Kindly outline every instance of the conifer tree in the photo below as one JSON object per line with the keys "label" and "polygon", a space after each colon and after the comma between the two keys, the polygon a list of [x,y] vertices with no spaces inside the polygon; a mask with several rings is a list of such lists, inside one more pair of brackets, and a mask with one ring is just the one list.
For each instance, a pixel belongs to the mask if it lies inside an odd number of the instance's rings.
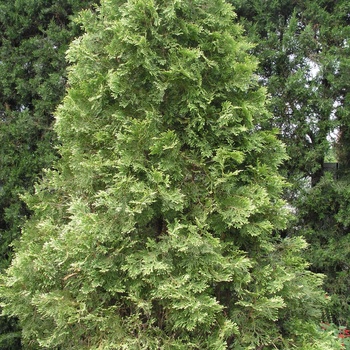
{"label": "conifer tree", "polygon": [[277,169],[285,157],[284,147],[273,132],[263,128],[270,116],[267,111],[265,90],[259,87],[254,72],[258,63],[248,52],[252,46],[242,37],[242,28],[234,22],[234,12],[224,0],[165,1],[159,0],[104,0],[96,12],[84,11],[79,18],[86,33],[73,42],[68,53],[70,64],[67,95],[57,111],[55,127],[61,144],[59,151],[61,157],[37,187],[35,195],[26,198],[34,214],[25,226],[11,266],[2,278],[1,295],[5,314],[19,317],[25,341],[41,348],[81,349],[293,349],[337,349],[337,343],[318,330],[323,292],[320,288],[322,277],[307,271],[307,263],[299,256],[306,243],[299,238],[281,240],[276,231],[286,225],[286,214],[281,196],[284,182]]}
{"label": "conifer tree", "polygon": [[25,216],[29,214],[28,210],[19,198],[19,194],[32,188],[43,167],[49,167],[55,156],[54,148],[55,138],[51,129],[51,124],[53,120],[53,112],[64,95],[66,80],[66,71],[65,53],[69,43],[79,32],[79,27],[71,23],[71,16],[83,7],[87,7],[91,1],[84,1],[66,0],[59,3],[52,1],[6,1],[0,0],[0,24],[1,28],[0,41],[0,145],[0,230],[2,238],[0,249],[0,269],[7,266],[11,255],[7,247],[18,234],[18,227]]}
{"label": "conifer tree", "polygon": [[[325,288],[332,300],[327,319],[343,326],[350,325],[349,274],[349,237],[348,232],[349,184],[349,93],[350,49],[348,41],[350,34],[349,1],[345,0],[336,1],[328,0],[300,2],[281,0],[269,2],[238,0],[230,0],[235,6],[240,19],[256,46],[253,51],[260,59],[259,72],[262,82],[267,88],[272,97],[269,108],[273,114],[272,124],[281,127],[281,137],[286,144],[289,159],[282,167],[292,186],[286,196],[297,213],[297,219],[292,227],[287,231],[288,235],[304,235],[310,245],[307,251],[307,260],[311,262],[312,271],[326,273]],[[331,146],[338,151],[335,158],[331,161],[340,163],[336,174],[324,173],[324,165]],[[311,179],[312,188],[308,185]]]}
{"label": "conifer tree", "polygon": [[330,146],[329,138],[343,122],[344,102],[347,91],[346,75],[348,65],[347,60],[348,51],[347,47],[349,6],[346,0],[335,2],[331,0],[296,2],[281,0],[270,2],[231,0],[235,7],[250,37],[257,44],[253,52],[260,58],[259,76],[273,98],[270,109],[274,117],[271,121],[281,130],[281,137],[286,145],[289,159],[285,164],[285,170],[289,180],[295,187],[298,193],[305,185],[305,179],[310,178],[313,186],[319,182],[323,175],[323,165]]}
{"label": "conifer tree", "polygon": [[[42,167],[49,167],[55,156],[54,145],[56,141],[51,126],[53,119],[53,112],[64,95],[66,80],[65,63],[65,53],[69,43],[79,32],[79,27],[71,23],[70,17],[80,9],[89,5],[91,1],[66,0],[62,1],[14,1],[0,0],[0,146],[0,271],[8,266],[12,256],[11,242],[20,234],[19,226],[30,212],[19,196],[26,191],[33,191],[34,183],[41,174]],[[0,318],[0,349],[19,350],[20,346],[19,334],[14,321]]]}

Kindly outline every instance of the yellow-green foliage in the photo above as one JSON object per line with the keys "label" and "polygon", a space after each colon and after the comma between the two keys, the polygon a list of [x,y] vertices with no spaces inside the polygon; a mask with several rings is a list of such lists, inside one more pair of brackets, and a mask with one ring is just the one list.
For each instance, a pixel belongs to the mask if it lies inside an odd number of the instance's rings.
{"label": "yellow-green foliage", "polygon": [[285,182],[278,174],[278,168],[285,156],[284,148],[271,131],[263,130],[262,126],[269,115],[266,110],[265,90],[258,87],[254,73],[256,61],[248,52],[251,47],[242,36],[242,28],[235,23],[231,7],[223,0],[164,1],[158,0],[105,0],[97,10],[83,12],[80,18],[86,33],[74,41],[67,55],[71,65],[67,95],[57,112],[56,129],[61,142],[61,158],[38,187],[35,195],[26,200],[35,213],[24,228],[14,261],[3,278],[1,293],[5,313],[18,316],[23,327],[24,340],[42,348],[83,349],[242,349],[309,348],[318,341],[325,349],[329,341],[320,338],[317,329],[323,292],[319,288],[322,278],[306,271],[307,265],[299,255],[305,244],[300,238],[280,241],[275,232],[285,226],[286,216],[280,194]]}

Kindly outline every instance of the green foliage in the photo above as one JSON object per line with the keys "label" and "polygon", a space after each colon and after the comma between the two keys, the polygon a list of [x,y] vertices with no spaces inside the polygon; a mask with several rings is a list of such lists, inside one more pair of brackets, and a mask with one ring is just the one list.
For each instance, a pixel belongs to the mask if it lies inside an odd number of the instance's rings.
{"label": "green foliage", "polygon": [[[326,0],[320,1],[296,2],[281,0],[265,2],[257,1],[231,0],[252,41],[257,44],[254,50],[260,61],[259,72],[262,84],[266,85],[272,97],[270,109],[273,114],[272,124],[281,130],[281,138],[286,145],[289,159],[284,166],[286,175],[294,187],[290,198],[301,190],[305,178],[311,178],[313,186],[323,177],[323,163],[330,146],[328,139],[339,131],[344,129],[344,138],[347,138],[347,124],[348,96],[349,46],[347,42],[349,37],[349,4],[347,0],[335,2]],[[346,142],[339,148],[344,150]]]}
{"label": "green foliage", "polygon": [[[348,301],[348,267],[346,263],[349,257],[348,248],[348,212],[349,135],[349,33],[349,1],[318,1],[296,2],[280,0],[265,2],[257,1],[231,0],[252,41],[257,44],[254,50],[260,61],[259,72],[262,84],[266,85],[272,97],[270,109],[274,116],[272,124],[281,128],[281,137],[286,144],[289,157],[283,168],[288,180],[292,184],[285,195],[297,214],[297,219],[285,235],[304,235],[311,246],[306,252],[306,257],[311,263],[311,270],[326,274],[325,287],[331,296],[330,317],[344,326],[350,323],[350,315]],[[325,161],[340,162],[340,168],[335,175],[339,181],[334,181],[329,173],[324,174],[323,165]]]}
{"label": "green foliage", "polygon": [[335,349],[334,339],[322,333],[318,327],[324,295],[321,289],[322,276],[307,271],[307,264],[299,254],[307,246],[301,238],[280,239],[275,231],[286,227],[287,214],[280,196],[285,182],[277,171],[285,156],[285,149],[273,132],[264,129],[270,116],[266,108],[266,90],[259,87],[254,74],[257,62],[248,52],[253,48],[242,36],[242,28],[233,22],[235,16],[230,6],[222,0],[165,1],[157,0],[105,0],[97,11],[84,11],[79,18],[86,33],[73,42],[68,53],[70,63],[67,95],[57,111],[56,129],[60,142],[60,158],[37,187],[34,195],[27,195],[27,204],[35,213],[25,225],[11,266],[3,276],[0,290],[5,314],[19,317],[25,342],[41,348],[84,349],[276,349]]}
{"label": "green foliage", "polygon": [[312,270],[326,274],[325,286],[326,290],[331,297],[330,304],[328,307],[328,311],[325,315],[325,321],[332,322],[342,325],[349,324],[350,320],[349,316],[350,312],[349,305],[350,301],[348,293],[350,277],[348,259],[350,252],[349,238],[348,233],[350,196],[348,183],[348,179],[334,180],[331,174],[327,174],[318,185],[308,192],[308,195],[300,198],[299,210],[299,214],[301,225],[301,232],[310,243],[310,247],[308,251],[308,256],[312,264]]}
{"label": "green foliage", "polygon": [[24,216],[28,215],[28,210],[20,200],[18,195],[31,189],[43,167],[49,166],[55,157],[53,147],[54,137],[50,127],[53,119],[52,114],[64,94],[66,78],[65,67],[65,52],[69,42],[79,32],[77,27],[70,26],[70,16],[83,6],[87,6],[88,2],[65,1],[55,4],[42,1],[29,2],[23,1],[0,1],[1,44],[0,55],[0,74],[2,78],[0,82],[0,142],[2,146],[0,152],[1,165],[0,172],[0,228],[2,237],[0,267],[3,268],[8,265],[9,252],[8,245],[18,234],[18,228]]}
{"label": "green foliage", "polygon": [[[0,124],[0,251],[0,271],[8,266],[12,256],[11,242],[19,236],[19,227],[31,212],[19,197],[26,191],[33,191],[34,182],[40,177],[42,168],[50,166],[55,157],[54,145],[56,140],[51,128],[53,113],[64,94],[66,81],[65,63],[65,52],[69,43],[79,32],[79,27],[70,24],[70,17],[81,8],[89,5],[90,1],[32,1],[8,1],[0,0],[0,7]],[[20,349],[18,331],[15,322],[0,318],[0,347],[4,349]]]}

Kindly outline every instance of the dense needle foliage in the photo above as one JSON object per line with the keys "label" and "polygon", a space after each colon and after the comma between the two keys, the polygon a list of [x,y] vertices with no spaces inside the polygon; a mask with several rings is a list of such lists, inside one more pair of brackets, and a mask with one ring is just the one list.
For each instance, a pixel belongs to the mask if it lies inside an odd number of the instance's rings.
{"label": "dense needle foliage", "polygon": [[[0,146],[0,271],[9,266],[12,254],[11,242],[18,237],[20,231],[19,227],[30,212],[19,196],[26,191],[33,191],[34,183],[41,174],[42,168],[50,166],[55,156],[54,145],[56,141],[51,126],[53,119],[53,112],[64,95],[66,80],[66,71],[65,52],[69,43],[80,31],[78,25],[72,25],[71,16],[82,8],[86,8],[92,2],[71,0],[59,1],[45,1],[41,0],[29,1],[18,0],[14,1],[0,0]],[[0,319],[0,348],[19,350],[21,345],[14,320]]]}
{"label": "dense needle foliage", "polygon": [[[286,145],[289,158],[284,164],[282,168],[292,186],[285,194],[297,215],[286,235],[304,235],[311,247],[306,252],[306,259],[311,262],[311,270],[326,273],[325,287],[332,302],[324,319],[346,327],[350,324],[349,275],[349,263],[350,253],[348,221],[349,211],[349,123],[350,91],[349,86],[350,62],[349,58],[350,50],[349,42],[350,34],[350,3],[346,0],[335,1],[331,0],[299,1],[280,0],[265,2],[253,0],[231,0],[252,41],[257,44],[253,51],[260,59],[259,72],[261,84],[265,85],[273,98],[269,107],[274,116],[270,122],[281,130],[280,136]],[[329,161],[338,162],[339,168],[336,174],[324,172],[324,163]],[[328,156],[333,151],[333,158]]]}
{"label": "dense needle foliage", "polygon": [[272,349],[276,348],[327,349],[335,348],[318,329],[321,302],[324,296],[320,289],[321,277],[306,271],[307,264],[299,255],[305,243],[299,238],[281,240],[275,230],[285,227],[286,217],[284,203],[280,198],[284,183],[277,170],[286,154],[274,133],[263,128],[270,116],[266,109],[265,90],[259,87],[254,73],[257,63],[247,52],[251,47],[242,36],[242,28],[235,24],[232,9],[222,0],[165,1],[139,0],[131,1],[105,0],[97,11],[84,11],[80,19],[86,33],[74,41],[69,50],[70,69],[67,95],[57,112],[56,130],[60,140],[60,159],[37,187],[35,196],[27,196],[27,202],[34,214],[25,226],[11,266],[3,277],[1,293],[5,313],[20,317],[25,342],[42,348],[83,349]]}

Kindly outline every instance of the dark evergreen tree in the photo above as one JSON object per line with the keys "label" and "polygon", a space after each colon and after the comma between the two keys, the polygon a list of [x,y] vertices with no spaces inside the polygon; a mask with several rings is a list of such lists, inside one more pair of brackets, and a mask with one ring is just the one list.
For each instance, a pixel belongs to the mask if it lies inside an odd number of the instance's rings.
{"label": "dark evergreen tree", "polygon": [[337,342],[319,331],[320,305],[324,299],[320,276],[307,271],[307,265],[299,254],[305,243],[300,237],[281,239],[276,232],[286,225],[286,214],[281,196],[284,182],[277,170],[285,156],[284,148],[273,132],[264,128],[270,116],[266,109],[265,89],[259,87],[254,72],[257,61],[247,52],[252,48],[242,36],[242,28],[235,23],[231,7],[223,0],[166,1],[159,0],[105,0],[96,12],[86,11],[80,16],[86,33],[74,41],[69,50],[70,69],[67,95],[57,112],[56,130],[60,141],[60,158],[37,187],[35,195],[26,198],[34,214],[24,227],[21,240],[16,247],[16,255],[1,284],[4,312],[20,318],[25,341],[43,348],[82,349],[295,349],[338,349]]}
{"label": "dark evergreen tree", "polygon": [[303,235],[309,241],[310,246],[307,252],[307,259],[312,262],[311,267],[313,271],[320,272],[326,274],[325,287],[331,302],[324,316],[325,322],[331,322],[341,326],[349,327],[350,321],[350,299],[349,295],[350,285],[349,262],[350,253],[349,222],[350,200],[349,178],[334,179],[333,174],[326,174],[316,186],[305,195],[301,196],[298,205],[299,226],[297,233]]}
{"label": "dark evergreen tree", "polygon": [[[65,52],[69,43],[79,32],[79,27],[71,24],[71,16],[80,9],[88,6],[93,1],[45,1],[41,0],[31,1],[10,1],[0,0],[0,149],[0,270],[7,267],[12,255],[11,242],[19,235],[19,226],[28,215],[30,211],[18,196],[26,191],[32,191],[34,183],[41,174],[41,168],[49,166],[55,157],[54,145],[56,141],[51,129],[52,115],[64,93],[66,82],[66,73]],[[5,349],[20,349],[18,335],[13,328],[13,321],[0,318],[0,348]]]}
{"label": "dark evergreen tree", "polygon": [[[260,61],[259,73],[262,84],[266,85],[272,97],[270,109],[274,116],[272,124],[281,128],[281,137],[286,144],[289,157],[284,170],[292,187],[288,194],[287,198],[297,211],[297,220],[288,235],[303,234],[310,244],[307,256],[313,270],[327,274],[326,289],[332,297],[331,319],[343,325],[350,325],[349,294],[349,233],[347,216],[349,204],[347,172],[349,168],[349,73],[350,3],[346,0],[336,1],[324,0],[318,1],[296,2],[280,0],[267,2],[242,0],[232,0],[240,18],[251,38],[257,45],[254,51]],[[324,162],[331,146],[337,149],[337,158],[333,162],[339,162],[339,169],[335,175],[324,173]]]}
{"label": "dark evergreen tree", "polygon": [[340,116],[346,91],[345,86],[337,80],[347,72],[342,67],[347,56],[348,18],[348,1],[320,1],[294,2],[282,0],[268,2],[231,0],[235,7],[251,38],[257,45],[254,51],[260,62],[259,74],[262,82],[267,88],[272,97],[271,110],[274,116],[272,124],[281,130],[281,137],[286,145],[289,159],[285,164],[286,171],[289,181],[296,185],[296,192],[304,187],[305,180],[311,180],[312,185],[316,185],[322,177],[324,160],[330,146],[328,138],[332,136],[341,121]]}

